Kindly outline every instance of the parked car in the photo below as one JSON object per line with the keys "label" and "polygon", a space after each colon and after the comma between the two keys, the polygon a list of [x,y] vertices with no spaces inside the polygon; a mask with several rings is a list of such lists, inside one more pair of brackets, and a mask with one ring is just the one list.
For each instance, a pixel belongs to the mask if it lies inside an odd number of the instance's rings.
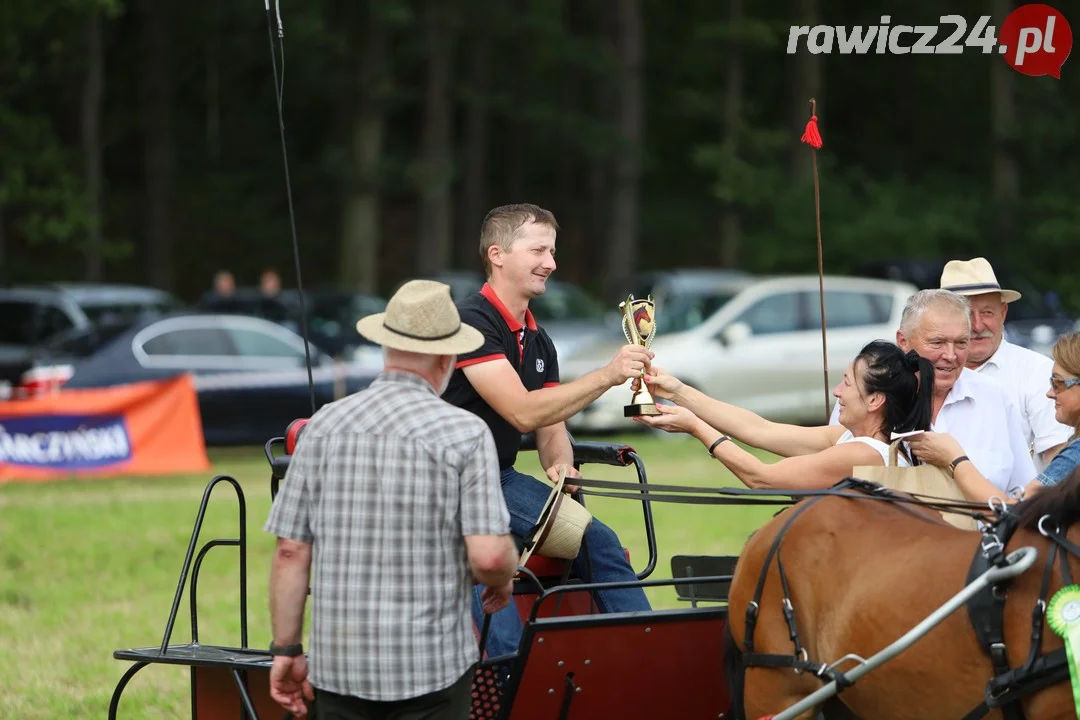
{"label": "parked car", "polygon": [[630,282],[635,298],[644,299],[651,295],[656,305],[657,336],[686,331],[702,323],[741,291],[754,282],[754,276],[741,270],[719,269],[673,269],[647,272],[638,275]]}
{"label": "parked car", "polygon": [[[385,310],[387,300],[378,296],[331,288],[318,288],[304,291],[303,306],[307,320],[308,332],[311,342],[333,357],[349,360],[366,358],[375,346],[356,332],[355,325],[357,320],[364,316]],[[302,333],[300,292],[295,289],[284,289],[274,298],[265,298],[257,288],[236,288],[233,295],[226,298],[216,298],[209,294],[199,301],[199,309],[208,312],[248,315],[277,323],[297,333]],[[378,360],[381,366],[381,350]]]}
{"label": "parked car", "polygon": [[[266,439],[280,433],[291,420],[312,415],[304,342],[300,336],[276,323],[248,316],[207,314],[181,314],[136,322],[102,345],[80,356],[76,353],[65,354],[71,346],[52,347],[52,359],[57,364],[70,364],[71,373],[63,388],[99,387],[173,376],[186,371],[194,374],[206,443],[210,445],[262,444]],[[333,400],[355,392],[369,385],[375,374],[348,363],[337,362],[316,347],[310,347],[316,408]]]}
{"label": "parked car", "polygon": [[[901,282],[830,276],[824,278],[830,401],[826,408],[823,366],[818,276],[783,276],[751,281],[697,322],[665,319],[664,311],[657,305],[657,331],[651,349],[656,353],[655,364],[709,395],[749,409],[771,420],[798,423],[826,423],[832,403],[831,390],[839,382],[846,367],[865,344],[874,339],[894,340],[906,299],[916,290],[913,285]],[[612,389],[567,422],[570,429],[579,432],[625,430],[641,428],[623,416],[623,407],[631,402],[629,383]],[[596,346],[561,369],[562,381],[569,381],[608,362],[621,343]]]}
{"label": "parked car", "polygon": [[19,286],[0,288],[0,380],[16,384],[24,372],[34,365],[34,348],[61,333],[79,333],[100,324],[117,324],[130,321],[145,314],[158,315],[175,311],[182,307],[182,303],[169,293],[154,288],[130,285],[78,283],[58,283],[38,286]]}

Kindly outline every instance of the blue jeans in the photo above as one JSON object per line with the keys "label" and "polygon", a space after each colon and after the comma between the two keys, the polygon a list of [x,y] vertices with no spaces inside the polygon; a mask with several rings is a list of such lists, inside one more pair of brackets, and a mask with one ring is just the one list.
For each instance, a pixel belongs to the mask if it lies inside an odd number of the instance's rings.
{"label": "blue jeans", "polygon": [[[620,540],[614,531],[594,518],[586,532],[582,550],[572,564],[574,574],[586,582],[600,583],[637,580],[636,575],[626,559]],[[534,525],[553,486],[509,467],[501,471],[501,483],[504,497],[510,516],[511,532],[519,543]],[[517,652],[524,625],[512,600],[510,605],[492,616],[484,650],[489,658]],[[651,607],[641,587],[599,590],[592,593],[598,607],[602,613],[649,611]],[[475,585],[472,612],[478,628],[482,628],[484,617],[480,602],[483,585]],[[588,563],[585,557],[586,548],[588,552]]]}

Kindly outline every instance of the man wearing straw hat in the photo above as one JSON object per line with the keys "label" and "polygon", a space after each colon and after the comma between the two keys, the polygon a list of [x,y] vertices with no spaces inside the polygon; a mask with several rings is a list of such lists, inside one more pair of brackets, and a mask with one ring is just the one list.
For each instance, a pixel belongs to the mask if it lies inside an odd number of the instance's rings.
{"label": "man wearing straw hat", "polygon": [[967,368],[997,381],[1006,392],[1020,413],[1026,443],[1031,450],[1036,469],[1041,471],[1073,434],[1073,428],[1056,422],[1054,400],[1047,397],[1048,379],[1052,373],[1053,360],[1033,351],[1013,344],[1004,339],[1004,326],[1009,304],[1021,298],[1019,291],[1001,288],[991,265],[985,258],[979,257],[970,260],[952,260],[945,265],[941,278],[941,288],[966,296],[969,300],[972,333],[968,349]]}
{"label": "man wearing straw hat", "polygon": [[[523,433],[534,431],[540,461],[550,482],[580,474],[573,466],[573,451],[564,422],[610,389],[640,375],[653,354],[639,345],[624,345],[607,365],[566,384],[560,384],[557,353],[551,340],[536,323],[528,307],[531,299],[545,293],[547,279],[556,268],[554,257],[558,225],[552,213],[531,203],[497,207],[488,213],[481,226],[480,253],[488,281],[478,293],[460,302],[462,318],[484,332],[484,346],[459,358],[445,399],[482,417],[492,430],[498,450],[502,487],[511,516],[511,529],[516,538],[527,538],[550,499],[551,486],[514,469]],[[577,553],[572,565],[579,577],[596,582],[636,581],[636,576],[623,551],[618,535],[598,520],[593,520],[584,535],[583,552]],[[523,626],[513,606],[493,616],[485,648],[490,658],[516,651]],[[647,611],[651,608],[641,587],[599,590],[594,595],[601,612]]]}
{"label": "man wearing straw hat", "polygon": [[[271,696],[288,711],[303,717],[313,697],[321,718],[468,718],[471,705],[472,670],[479,656],[469,609],[474,582],[482,584],[484,608],[492,613],[508,604],[518,556],[509,532],[509,515],[500,489],[496,445],[485,422],[441,399],[459,354],[475,350],[484,342],[480,331],[462,322],[446,284],[419,279],[402,285],[383,312],[358,321],[357,332],[384,347],[385,368],[367,389],[321,408],[307,424],[264,529],[278,537],[270,578],[272,641]],[[301,641],[309,581],[313,600],[309,675]]]}

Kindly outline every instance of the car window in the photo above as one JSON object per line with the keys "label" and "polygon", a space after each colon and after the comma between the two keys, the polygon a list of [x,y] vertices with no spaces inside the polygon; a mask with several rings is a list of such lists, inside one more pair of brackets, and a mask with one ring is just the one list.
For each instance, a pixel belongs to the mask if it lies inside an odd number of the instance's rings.
{"label": "car window", "polygon": [[538,320],[545,321],[603,320],[605,316],[605,310],[597,302],[575,286],[559,285],[548,286],[546,292],[530,301],[530,308]]}
{"label": "car window", "polygon": [[58,333],[73,328],[74,324],[66,313],[58,307],[53,305],[47,305],[42,308],[42,312],[40,324],[39,339],[44,340]]}
{"label": "car window", "polygon": [[754,335],[761,335],[790,332],[794,332],[805,329],[800,318],[800,293],[790,292],[768,296],[759,300],[744,311],[738,320],[749,325]]}
{"label": "car window", "polygon": [[658,300],[657,313],[657,332],[661,334],[687,331],[701,324],[735,296],[729,293],[705,293],[683,294],[673,293],[662,300]]}
{"label": "car window", "polygon": [[36,322],[39,305],[33,302],[10,300],[0,302],[0,343],[16,345],[31,345],[37,341]]}
{"label": "car window", "polygon": [[217,328],[186,328],[166,332],[151,338],[142,344],[142,349],[149,356],[184,355],[215,356],[232,356],[236,354],[228,334]]}
{"label": "car window", "polygon": [[284,357],[295,358],[304,361],[304,352],[278,337],[262,331],[248,328],[229,328],[228,332],[231,336],[240,355],[252,357]]}
{"label": "car window", "polygon": [[[894,300],[892,295],[854,291],[829,290],[824,293],[827,328],[849,328],[887,323],[891,315]],[[809,322],[812,327],[820,327],[821,321],[820,300],[815,292],[809,299],[808,306]]]}

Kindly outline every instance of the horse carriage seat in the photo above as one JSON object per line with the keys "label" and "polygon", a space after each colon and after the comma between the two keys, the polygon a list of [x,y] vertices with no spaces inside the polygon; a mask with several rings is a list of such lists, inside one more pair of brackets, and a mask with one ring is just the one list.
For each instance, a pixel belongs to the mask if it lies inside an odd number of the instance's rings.
{"label": "horse carriage seat", "polygon": [[670,560],[673,579],[713,576],[726,576],[727,580],[705,583],[684,583],[675,585],[678,600],[690,602],[692,607],[697,607],[697,602],[727,602],[732,577],[739,556],[676,555]]}

